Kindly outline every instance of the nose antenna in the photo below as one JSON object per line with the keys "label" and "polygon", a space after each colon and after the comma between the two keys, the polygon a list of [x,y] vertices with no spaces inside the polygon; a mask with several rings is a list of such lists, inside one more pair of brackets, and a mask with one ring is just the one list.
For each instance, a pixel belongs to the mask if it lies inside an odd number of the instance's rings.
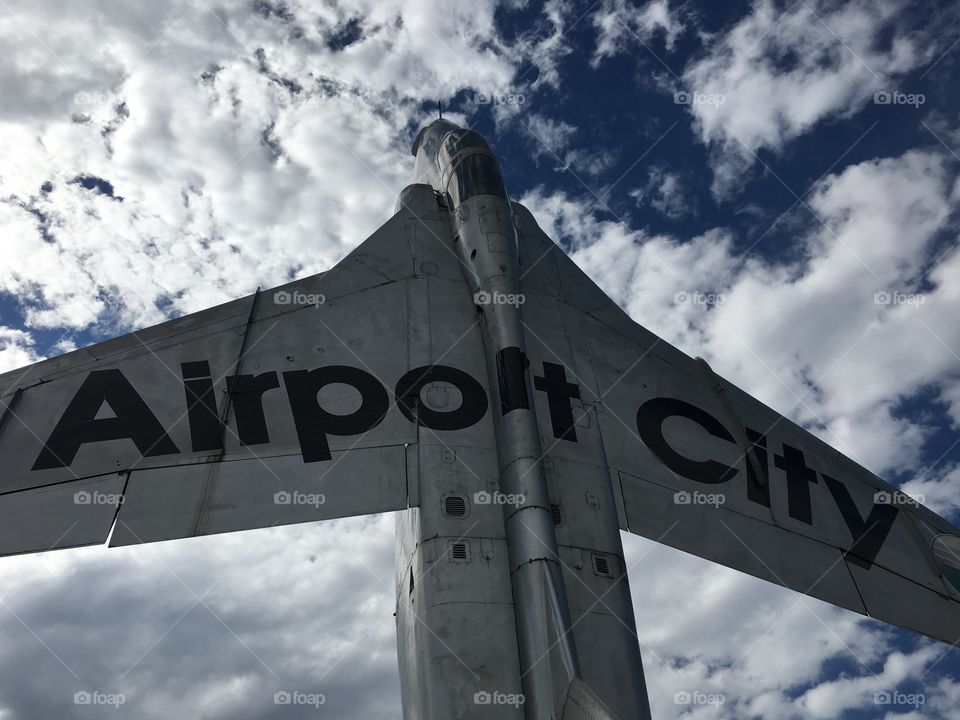
{"label": "nose antenna", "polygon": [[442,102],[438,100],[438,111],[439,119],[443,119],[442,112]]}

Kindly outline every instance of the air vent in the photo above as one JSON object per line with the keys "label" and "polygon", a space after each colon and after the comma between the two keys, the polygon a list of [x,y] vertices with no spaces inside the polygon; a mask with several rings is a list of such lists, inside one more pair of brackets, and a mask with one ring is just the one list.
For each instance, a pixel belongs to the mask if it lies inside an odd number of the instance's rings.
{"label": "air vent", "polygon": [[563,525],[563,514],[560,505],[556,504],[551,504],[550,509],[553,522],[554,526],[559,526]]}
{"label": "air vent", "polygon": [[606,577],[612,577],[613,575],[611,571],[609,558],[603,555],[593,554],[592,558],[594,573],[599,576]]}
{"label": "air vent", "polygon": [[458,541],[450,543],[449,552],[451,560],[455,562],[469,562],[469,546],[468,542]]}
{"label": "air vent", "polygon": [[453,517],[464,517],[467,513],[467,502],[465,497],[460,495],[447,495],[443,501],[444,514]]}

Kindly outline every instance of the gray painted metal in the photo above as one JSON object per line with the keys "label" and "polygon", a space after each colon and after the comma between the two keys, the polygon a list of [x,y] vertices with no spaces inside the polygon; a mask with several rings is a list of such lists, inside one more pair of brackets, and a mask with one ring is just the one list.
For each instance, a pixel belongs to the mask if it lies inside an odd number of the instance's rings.
{"label": "gray painted metal", "polygon": [[120,472],[106,476],[76,481],[14,493],[0,495],[0,546],[3,556],[82,546],[106,542],[119,504],[122,500],[126,476]]}
{"label": "gray painted metal", "polygon": [[[419,506],[397,515],[397,629],[403,712],[407,720],[448,720],[454,718],[519,720],[525,718],[518,647],[506,536],[501,505],[477,503],[477,494],[499,491],[497,443],[489,405],[481,421],[461,430],[437,430],[418,424],[416,444],[408,448],[419,469]],[[429,342],[418,343],[417,366],[440,362],[465,371],[490,393],[482,335],[472,297],[454,247],[447,210],[439,206],[430,186],[413,186],[427,190],[402,193],[400,209],[418,218],[418,240],[443,245],[443,265],[427,279],[427,291],[418,295],[423,321],[418,331],[429,336]],[[462,400],[452,388],[439,385],[421,394],[426,408],[439,411],[455,409]],[[447,512],[448,503],[463,510],[458,515]]]}
{"label": "gray painted metal", "polygon": [[123,545],[394,510],[397,514],[397,632],[405,720],[464,718],[649,718],[649,708],[619,528],[633,532],[821,599],[955,644],[960,637],[960,531],[631,320],[542,232],[526,208],[508,202],[495,159],[481,137],[441,120],[422,130],[415,145],[417,183],[402,190],[394,217],[330,271],[0,376],[0,555],[103,543]]}
{"label": "gray painted metal", "polygon": [[543,466],[543,452],[527,364],[525,331],[520,308],[520,271],[516,232],[511,208],[496,159],[484,139],[476,133],[439,119],[423,129],[413,145],[418,179],[429,183],[447,199],[456,249],[478,309],[494,407],[492,414],[496,436],[499,485],[510,500],[503,505],[527,720],[550,720],[563,712],[569,685],[581,672],[550,506],[550,497]]}

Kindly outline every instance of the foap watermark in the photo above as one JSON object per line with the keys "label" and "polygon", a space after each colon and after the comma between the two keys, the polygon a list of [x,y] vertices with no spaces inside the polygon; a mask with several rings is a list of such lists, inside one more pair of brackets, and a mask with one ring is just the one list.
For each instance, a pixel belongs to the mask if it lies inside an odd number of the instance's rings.
{"label": "foap watermark", "polygon": [[484,290],[480,290],[474,294],[474,301],[476,305],[511,305],[519,307],[525,303],[525,296],[521,293],[505,293],[498,291],[489,292]]}
{"label": "foap watermark", "polygon": [[709,693],[698,691],[679,691],[674,694],[674,702],[678,705],[712,705],[719,706],[724,704],[725,700],[725,695],[721,693]]}
{"label": "foap watermark", "polygon": [[680,105],[714,105],[718,106],[724,104],[726,99],[725,95],[717,93],[704,93],[693,91],[682,90],[674,93],[674,103]]}
{"label": "foap watermark", "polygon": [[674,303],[678,305],[684,305],[686,304],[708,306],[716,306],[724,304],[726,300],[725,294],[713,292],[687,291],[682,291],[674,294]]}
{"label": "foap watermark", "polygon": [[125,694],[119,693],[108,693],[95,690],[93,691],[79,691],[74,694],[73,701],[75,705],[87,705],[104,706],[118,708],[126,702]]}
{"label": "foap watermark", "polygon": [[499,492],[480,491],[474,494],[474,504],[481,505],[503,505],[518,506],[525,503],[525,495],[521,494],[506,494]]}
{"label": "foap watermark", "polygon": [[481,92],[475,93],[474,100],[477,104],[486,105],[495,105],[499,104],[508,105],[522,105],[526,103],[526,97],[523,93],[509,92],[491,92],[493,93]]}
{"label": "foap watermark", "polygon": [[319,693],[314,693],[298,691],[279,691],[274,694],[274,705],[285,705],[308,706],[318,708],[326,702],[325,694]]}
{"label": "foap watermark", "polygon": [[917,108],[925,103],[925,95],[921,93],[905,93],[895,90],[891,91],[885,90],[880,90],[875,93],[873,98],[874,104],[881,105],[909,105]]}
{"label": "foap watermark", "polygon": [[915,497],[900,493],[884,491],[878,491],[874,496],[874,503],[878,505],[913,506],[915,507],[925,503],[925,496],[918,493]]}
{"label": "foap watermark", "polygon": [[274,293],[274,303],[277,305],[293,305],[302,306],[311,305],[318,307],[326,302],[325,294],[319,293],[305,293],[298,291],[278,291]]}
{"label": "foap watermark", "polygon": [[874,693],[874,703],[878,705],[888,705],[909,706],[916,709],[925,704],[925,695],[920,693],[904,693],[896,691],[891,692],[884,691]]}
{"label": "foap watermark", "polygon": [[122,494],[118,493],[106,493],[99,491],[78,491],[74,493],[73,499],[74,505],[104,505],[113,506],[123,504],[124,498]]}
{"label": "foap watermark", "polygon": [[896,291],[881,291],[874,294],[874,303],[878,305],[911,305],[918,306],[924,304],[926,299],[925,295],[921,293],[907,293]]}
{"label": "foap watermark", "polygon": [[512,706],[518,708],[525,703],[525,696],[521,693],[506,693],[498,691],[487,691],[479,691],[474,694],[474,704],[479,705],[497,705],[501,706],[506,705]]}
{"label": "foap watermark", "polygon": [[725,503],[725,495],[721,493],[705,493],[698,491],[691,492],[685,491],[679,491],[674,494],[674,505],[709,505],[717,507]]}
{"label": "foap watermark", "polygon": [[325,495],[322,493],[306,493],[298,491],[289,492],[287,491],[279,491],[274,494],[274,505],[285,505],[310,506],[318,508],[325,503]]}
{"label": "foap watermark", "polygon": [[105,106],[113,106],[121,103],[123,101],[117,95],[111,92],[95,91],[82,91],[74,94],[73,99],[74,105],[86,107]]}

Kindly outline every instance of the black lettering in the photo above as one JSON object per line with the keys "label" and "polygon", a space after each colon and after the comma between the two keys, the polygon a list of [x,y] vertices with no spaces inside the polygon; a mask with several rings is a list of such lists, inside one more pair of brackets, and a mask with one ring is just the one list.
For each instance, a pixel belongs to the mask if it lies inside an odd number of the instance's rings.
{"label": "black lettering", "polygon": [[784,443],[783,448],[783,455],[774,455],[774,465],[786,473],[788,496],[788,515],[793,518],[809,525],[813,525],[810,484],[819,484],[817,473],[806,466],[803,452]]}
{"label": "black lettering", "polygon": [[[347,366],[326,366],[311,371],[301,370],[283,372],[283,376],[305,464],[331,459],[327,434],[342,436],[361,434],[373,428],[383,420],[389,407],[389,399],[386,389],[370,374],[362,370]],[[335,383],[351,385],[358,390],[362,398],[361,406],[349,415],[337,415],[326,411],[319,404],[318,393],[324,386]]]}
{"label": "black lettering", "polygon": [[497,370],[502,416],[516,409],[529,409],[529,403],[526,379],[526,369],[528,362],[525,354],[517,347],[508,347],[500,350],[496,356]]}
{"label": "black lettering", "polygon": [[[395,395],[399,409],[410,421],[434,430],[457,430],[469,427],[482,419],[487,410],[488,402],[486,393],[482,385],[468,374],[458,369],[442,365],[430,365],[413,369],[405,374],[396,384]],[[435,382],[445,382],[454,386],[460,391],[462,399],[461,404],[454,410],[441,412],[426,406],[421,400],[421,392],[424,386]]]}
{"label": "black lettering", "polygon": [[262,397],[265,392],[279,387],[279,380],[276,372],[267,372],[256,375],[242,375],[228,379],[240,443],[245,446],[269,443],[270,440],[262,403]]}
{"label": "black lettering", "polygon": [[662,427],[664,421],[671,416],[684,417],[694,421],[711,435],[730,442],[734,442],[733,438],[720,422],[710,414],[693,405],[674,398],[654,398],[643,404],[639,409],[637,415],[637,427],[641,438],[650,450],[670,469],[680,475],[705,484],[718,484],[733,479],[738,469],[713,460],[701,461],[691,460],[679,454],[669,445],[664,437]]}
{"label": "black lettering", "polygon": [[898,514],[898,508],[891,504],[880,504],[874,503],[867,519],[863,520],[846,486],[832,477],[823,474],[824,481],[833,498],[854,541],[849,550],[844,553],[845,559],[869,570],[872,566],[888,535]]}
{"label": "black lettering", "polygon": [[571,398],[581,399],[579,385],[566,382],[565,366],[548,362],[543,362],[544,376],[534,376],[534,388],[546,392],[554,437],[577,443],[577,439],[571,402]]}
{"label": "black lettering", "polygon": [[753,457],[753,462],[750,457],[746,457],[747,483],[747,496],[749,501],[771,508],[769,481],[769,473],[766,436],[749,428],[745,428],[746,435],[751,444],[749,451]]}
{"label": "black lettering", "polygon": [[[33,465],[32,470],[50,469],[70,466],[80,447],[87,443],[124,439],[131,440],[143,456],[149,457],[180,453],[178,449],[147,405],[118,368],[90,372],[68,406]],[[116,417],[95,419],[104,402],[110,407]]]}
{"label": "black lettering", "polygon": [[217,405],[209,363],[205,361],[181,363],[181,373],[183,378],[192,446],[194,452],[217,450],[223,450],[223,426],[218,413]]}

